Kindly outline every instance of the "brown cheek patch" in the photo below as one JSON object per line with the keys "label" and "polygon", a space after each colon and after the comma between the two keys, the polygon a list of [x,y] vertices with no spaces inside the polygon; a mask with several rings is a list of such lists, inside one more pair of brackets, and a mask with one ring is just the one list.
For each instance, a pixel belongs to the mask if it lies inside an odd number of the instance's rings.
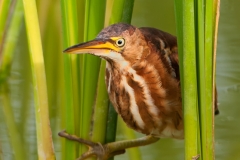
{"label": "brown cheek patch", "polygon": [[123,34],[122,34],[125,39],[127,44],[125,48],[124,47],[124,52],[125,54],[123,55],[126,60],[128,61],[132,64],[136,63],[139,60],[143,57],[143,53],[145,57],[150,53],[146,47],[145,49],[146,44],[145,39],[142,34],[139,30],[140,29],[136,29],[134,33],[132,34],[131,34],[127,31],[123,32]]}

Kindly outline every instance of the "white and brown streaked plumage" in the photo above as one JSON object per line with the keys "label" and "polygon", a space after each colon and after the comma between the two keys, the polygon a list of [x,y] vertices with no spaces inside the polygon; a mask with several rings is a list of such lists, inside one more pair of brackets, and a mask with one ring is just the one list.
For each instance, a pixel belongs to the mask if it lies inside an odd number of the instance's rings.
{"label": "white and brown streaked plumage", "polygon": [[[105,80],[109,96],[112,103],[118,113],[129,127],[137,131],[155,138],[155,139],[168,137],[180,139],[184,138],[182,108],[180,87],[179,66],[178,62],[177,43],[176,37],[157,29],[145,27],[141,28],[137,28],[131,25],[121,23],[112,25],[102,30],[96,38],[96,39],[85,43],[73,46],[64,51],[68,53],[89,53],[101,57],[107,61]],[[149,144],[147,142],[141,145]]]}

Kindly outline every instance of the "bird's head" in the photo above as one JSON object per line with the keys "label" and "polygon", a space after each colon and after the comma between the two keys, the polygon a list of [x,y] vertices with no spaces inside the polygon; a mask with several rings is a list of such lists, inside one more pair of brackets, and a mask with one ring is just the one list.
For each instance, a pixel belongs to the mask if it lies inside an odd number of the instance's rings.
{"label": "bird's head", "polygon": [[75,45],[66,49],[64,52],[72,54],[80,54],[85,53],[94,54],[92,55],[98,56],[108,61],[111,61],[117,63],[128,62],[128,64],[132,65],[136,63],[149,54],[148,48],[145,40],[144,37],[139,29],[131,25],[127,24],[120,23],[118,24],[114,24],[102,30],[95,39],[87,42]]}

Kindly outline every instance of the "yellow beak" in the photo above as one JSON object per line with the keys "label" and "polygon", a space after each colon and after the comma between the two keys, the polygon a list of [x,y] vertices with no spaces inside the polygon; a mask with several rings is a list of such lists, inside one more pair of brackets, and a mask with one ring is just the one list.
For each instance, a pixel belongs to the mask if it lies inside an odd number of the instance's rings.
{"label": "yellow beak", "polygon": [[111,39],[106,39],[108,40],[102,39],[94,39],[94,40],[87,42],[75,45],[70,47],[65,50],[64,51],[64,52],[72,54],[90,53],[95,54],[93,55],[98,55],[98,53],[102,53],[100,54],[106,53],[106,54],[111,52],[109,51],[113,51],[118,52],[121,50],[119,48],[115,46],[113,40]]}

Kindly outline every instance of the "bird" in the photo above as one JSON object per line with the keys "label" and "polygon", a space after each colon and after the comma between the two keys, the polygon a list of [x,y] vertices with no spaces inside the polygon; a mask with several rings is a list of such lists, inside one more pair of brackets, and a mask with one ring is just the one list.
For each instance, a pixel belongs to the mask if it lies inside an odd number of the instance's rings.
{"label": "bird", "polygon": [[[68,139],[77,141],[88,145],[90,149],[79,158],[84,159],[93,155],[97,156],[99,160],[104,160],[116,155],[124,153],[126,148],[140,146],[150,144],[155,142],[162,138],[167,138],[184,139],[184,130],[180,79],[177,40],[175,36],[161,30],[149,27],[142,27],[138,28],[132,25],[123,23],[116,23],[105,28],[98,34],[96,38],[90,41],[69,47],[64,52],[70,54],[81,54],[88,53],[106,60],[106,65],[105,82],[110,100],[116,111],[127,125],[129,127],[138,132],[145,134],[147,136],[133,140],[125,140],[117,142],[113,142],[106,144],[101,144],[85,140],[75,136],[70,135],[65,132],[60,132],[59,135]],[[216,101],[215,97],[215,114],[219,113]]]}

